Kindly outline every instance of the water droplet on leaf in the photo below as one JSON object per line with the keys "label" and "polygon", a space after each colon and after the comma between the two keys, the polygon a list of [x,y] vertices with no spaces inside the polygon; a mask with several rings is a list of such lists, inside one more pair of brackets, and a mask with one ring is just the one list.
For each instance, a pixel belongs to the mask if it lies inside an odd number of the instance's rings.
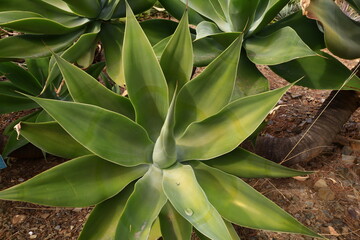
{"label": "water droplet on leaf", "polygon": [[188,208],[186,209],[185,210],[185,214],[188,216],[192,216],[194,212],[189,208]]}

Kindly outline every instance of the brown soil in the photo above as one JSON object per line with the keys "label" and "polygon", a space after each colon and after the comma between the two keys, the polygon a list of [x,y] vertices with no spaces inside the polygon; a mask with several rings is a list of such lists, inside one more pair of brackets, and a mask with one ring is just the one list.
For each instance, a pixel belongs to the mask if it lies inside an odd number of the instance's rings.
{"label": "brown soil", "polygon": [[[287,211],[305,225],[332,240],[351,240],[360,239],[360,153],[358,145],[342,144],[335,144],[325,149],[324,153],[306,164],[294,166],[295,168],[316,172],[305,178],[273,179],[255,179],[247,180],[249,184]],[[70,209],[47,207],[19,202],[0,201],[0,239],[9,240],[42,239],[65,240],[76,239],[82,227],[92,208],[74,208]],[[294,86],[281,100],[276,111],[268,117],[268,125],[263,133],[281,137],[286,137],[299,134],[310,125],[319,107],[331,91],[316,91],[301,87]],[[65,160],[53,157],[46,159],[12,159],[6,169],[0,170],[0,189],[4,189],[22,182],[43,171],[65,161]],[[308,237],[254,230],[237,227],[241,239],[253,240],[266,239],[288,240],[313,239]],[[360,140],[360,111],[358,110],[345,125],[340,135],[352,140]],[[272,89],[287,84],[267,68],[260,68],[270,79]],[[0,115],[0,131],[18,115],[14,114]]]}

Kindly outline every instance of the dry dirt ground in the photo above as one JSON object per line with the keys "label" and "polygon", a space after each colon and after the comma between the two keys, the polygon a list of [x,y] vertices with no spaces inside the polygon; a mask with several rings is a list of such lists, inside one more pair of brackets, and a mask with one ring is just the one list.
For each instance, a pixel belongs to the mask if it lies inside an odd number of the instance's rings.
{"label": "dry dirt ground", "polygon": [[[246,180],[249,184],[276,203],[304,224],[331,240],[360,240],[360,158],[359,145],[355,143],[335,144],[326,148],[324,153],[306,164],[293,166],[295,168],[315,172],[306,178],[272,179],[254,179]],[[23,240],[27,239],[54,240],[68,240],[76,239],[92,208],[65,208],[45,207],[26,203],[16,202],[0,201],[0,240]],[[268,118],[268,126],[263,132],[283,137],[299,134],[311,124],[318,108],[328,95],[330,91],[315,91],[300,87],[293,87],[282,99],[279,103],[280,107]],[[45,170],[66,161],[52,156],[45,159],[12,159],[9,167],[0,171],[0,190],[20,183]],[[241,239],[253,240],[268,239],[285,240],[292,239],[297,240],[304,239],[309,240],[313,238],[281,233],[273,233],[236,227]],[[358,110],[345,125],[340,135],[353,140],[360,140],[360,111]],[[287,83],[280,79],[268,69],[262,68],[263,72],[271,79],[271,88],[283,86]],[[14,118],[13,114],[2,114],[0,118],[0,131]]]}

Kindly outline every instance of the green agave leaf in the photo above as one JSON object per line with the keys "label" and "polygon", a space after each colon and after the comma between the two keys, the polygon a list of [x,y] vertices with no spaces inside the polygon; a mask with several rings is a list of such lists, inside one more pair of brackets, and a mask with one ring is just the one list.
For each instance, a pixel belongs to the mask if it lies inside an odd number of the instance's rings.
{"label": "green agave leaf", "polygon": [[75,0],[77,1],[69,0],[62,0],[67,3],[70,8],[76,13],[83,16],[90,18],[96,18],[100,12],[101,9],[99,1],[89,0]]}
{"label": "green agave leaf", "polygon": [[[134,13],[138,14],[143,12],[147,10],[153,6],[155,4],[156,0],[129,0],[127,1],[130,6]],[[126,5],[125,3],[126,1],[120,1],[112,17],[113,18],[118,18],[125,17],[126,15]]]}
{"label": "green agave leaf", "polygon": [[106,65],[106,63],[104,62],[98,62],[94,64],[93,64],[86,69],[85,71],[94,78],[96,79],[99,78],[99,77]]}
{"label": "green agave leaf", "polygon": [[[229,32],[231,28],[229,24],[226,21],[226,17],[218,1],[216,0],[191,0],[193,1],[189,1],[187,5],[198,13],[207,18],[210,19],[216,23],[222,31],[227,32]],[[186,0],[179,0],[185,4],[188,2]]]}
{"label": "green agave leaf", "polygon": [[241,148],[237,148],[229,153],[211,160],[204,162],[205,164],[215,168],[239,177],[248,178],[273,178],[288,177],[301,176],[306,175],[312,172],[306,172],[294,170],[275,163],[259,156],[246,150]]}
{"label": "green agave leaf", "polygon": [[100,37],[102,43],[104,48],[104,52],[106,60],[107,72],[113,81],[117,84],[121,86],[125,86],[124,72],[122,60],[122,52],[123,40],[125,28],[124,24],[120,23],[104,23],[101,30]]}
{"label": "green agave leaf", "polygon": [[[93,49],[95,45],[96,47],[97,42],[98,34],[100,31],[100,25],[97,23],[91,26],[90,25],[89,31],[81,35],[77,41],[70,47],[64,51],[61,55],[61,57],[70,62],[74,62],[76,61],[89,51],[89,49]],[[46,86],[48,86],[60,75],[60,71],[58,67],[55,63],[56,62],[53,56],[50,61],[50,69],[51,67],[50,73],[47,79]]]}
{"label": "green agave leaf", "polygon": [[256,9],[260,1],[261,0],[254,0],[250,1],[242,0],[229,0],[229,9],[228,7],[230,21],[231,23],[231,31],[244,31],[249,28],[255,17]]}
{"label": "green agave leaf", "polygon": [[317,20],[321,22],[324,30],[326,46],[331,52],[340,57],[348,59],[355,59],[360,57],[360,29],[359,24],[352,20],[342,12],[340,8],[332,1],[324,0],[314,0],[309,2],[304,6],[306,13],[307,17]]}
{"label": "green agave leaf", "polygon": [[73,207],[83,207],[97,204],[115,195],[119,192],[132,181],[138,178],[144,174],[147,168],[146,166],[140,166],[132,168],[126,168],[106,161],[93,155],[89,155],[71,160],[44,172],[23,183],[17,185],[0,192],[0,199],[6,200],[23,201],[39,204],[52,206]]}
{"label": "green agave leaf", "polygon": [[77,31],[71,33],[59,36],[43,35],[27,35],[27,34],[4,38],[0,40],[0,58],[8,58],[12,59],[17,58],[36,58],[43,57],[51,55],[51,51],[56,52],[60,51],[64,49],[73,43],[84,31]]}
{"label": "green agave leaf", "polygon": [[160,226],[159,218],[157,218],[153,224],[151,228],[150,233],[148,239],[149,240],[156,240],[160,239],[161,235],[162,237]]}
{"label": "green agave leaf", "polygon": [[134,120],[134,110],[131,103],[129,99],[121,96],[108,89],[103,85],[91,76],[82,70],[64,60],[64,59],[56,55],[54,56],[62,74],[65,79],[67,87],[70,93],[73,100],[77,102],[85,103],[94,105],[113,111],[117,112]]}
{"label": "green agave leaf", "polygon": [[[135,188],[126,204],[124,211],[120,219],[116,232],[116,239],[130,239],[128,240],[137,239],[147,239],[148,237],[153,223],[156,219],[167,200],[162,189],[161,183],[162,181],[162,171],[155,167],[151,167],[147,173],[135,184]],[[147,202],[143,202],[145,198]]]}
{"label": "green agave leaf", "polygon": [[[303,77],[303,79],[296,84],[299,85],[315,89],[340,89],[344,83],[349,77],[351,75],[351,71],[339,61],[330,55],[322,52],[317,56],[308,57],[295,60],[285,63],[279,65],[271,66],[270,67],[274,72],[285,79],[290,82],[295,82],[297,77]],[[360,80],[358,76],[353,76],[345,86],[343,89],[346,90],[355,90],[359,91],[360,87]]]}
{"label": "green agave leaf", "polygon": [[244,42],[244,46],[246,50],[249,59],[256,64],[265,65],[273,65],[282,63],[287,62],[291,60],[309,56],[313,56],[317,54],[311,50],[301,39],[293,29],[289,27],[285,27],[267,36],[257,36],[249,39]]}
{"label": "green agave leaf", "polygon": [[265,76],[259,71],[255,64],[250,61],[246,55],[245,51],[242,49],[240,60],[238,65],[235,86],[232,95],[232,101],[233,101],[242,97],[253,95],[270,90],[269,89],[269,82]]}
{"label": "green agave leaf", "polygon": [[[230,234],[232,238],[232,240],[240,240],[240,239],[237,233],[231,223],[225,220],[224,221],[225,223],[227,228],[228,228]],[[202,240],[212,240],[202,234],[198,231],[195,229],[196,234],[199,239]]]}
{"label": "green agave leaf", "polygon": [[177,162],[176,145],[175,138],[173,133],[174,125],[174,115],[175,95],[172,101],[167,115],[159,136],[155,144],[153,152],[152,157],[154,164],[160,167],[161,169],[170,167],[172,165]]}
{"label": "green agave leaf", "polygon": [[154,45],[165,38],[171,36],[175,31],[178,25],[178,23],[170,20],[162,19],[151,19],[144,21],[140,22],[140,24],[147,37],[152,45]]}
{"label": "green agave leaf", "polygon": [[[135,166],[140,164],[149,163],[151,159],[153,144],[149,138],[145,130],[140,126],[126,117],[111,111],[95,106],[86,104],[53,100],[37,98],[28,96],[48,112],[50,116],[54,118],[73,138],[90,151],[103,158],[114,163],[126,166]],[[77,123],[81,123],[80,127]]]}
{"label": "green agave leaf", "polygon": [[193,225],[199,231],[206,236],[212,239],[232,239],[224,222],[217,211],[209,202],[205,194],[198,183],[191,167],[178,164],[170,168],[163,170],[163,188],[167,197],[178,213]]}
{"label": "green agave leaf", "polygon": [[94,61],[95,56],[97,48],[98,48],[97,44],[92,44],[89,49],[81,56],[76,60],[76,63],[79,67],[84,68],[88,68]]}
{"label": "green agave leaf", "polygon": [[47,78],[48,74],[49,62],[50,58],[48,57],[44,57],[46,58],[28,59],[25,60],[25,62],[29,72],[38,80],[41,85],[42,86],[45,82]]}
{"label": "green agave leaf", "polygon": [[134,106],[136,115],[136,121],[147,130],[152,140],[157,139],[166,115],[169,104],[169,99],[167,86],[165,77],[158,62],[150,44],[132,12],[129,6],[127,8],[127,15],[123,53],[124,69],[126,84],[130,99]]}
{"label": "green agave leaf", "polygon": [[119,222],[121,216],[125,207],[126,202],[132,193],[134,188],[133,184],[129,184],[128,186],[115,196],[97,205],[92,211],[87,221],[86,222],[78,240],[115,240],[116,228]]}
{"label": "green agave leaf", "polygon": [[119,4],[120,0],[109,0],[105,2],[104,1],[104,6],[102,6],[102,9],[100,15],[96,18],[101,19],[106,21],[110,20],[115,11],[118,4]]}
{"label": "green agave leaf", "polygon": [[251,25],[251,27],[249,31],[249,34],[254,34],[260,31],[273,20],[280,11],[285,5],[289,3],[290,0],[274,0],[264,1],[260,0],[258,5],[257,10],[254,21]]}
{"label": "green agave leaf", "polygon": [[180,161],[197,159],[198,160],[207,160],[224,154],[234,149],[243,141],[254,132],[284,93],[291,87],[289,86],[283,88],[239,99],[229,104],[218,113],[200,122],[195,122],[190,125],[182,136],[177,139],[177,148],[178,158]]}
{"label": "green agave leaf", "polygon": [[181,18],[185,10],[188,9],[189,15],[189,20],[190,24],[196,25],[205,20],[204,18],[191,8],[186,6],[184,3],[178,0],[159,0],[159,1],[164,8],[173,16],[178,19],[182,19]]}
{"label": "green agave leaf", "polygon": [[22,11],[8,11],[4,12],[0,12],[0,26],[12,29],[17,31],[34,34],[42,34],[57,35],[69,33],[73,31],[83,27],[89,20],[85,18],[81,18],[75,17],[71,20],[69,19],[65,22],[59,22],[49,19],[45,18],[38,14],[32,12]]}
{"label": "green agave leaf", "polygon": [[26,93],[31,93],[29,94],[37,95],[40,93],[42,88],[40,83],[39,82],[33,75],[17,64],[10,62],[0,62],[0,74],[5,76],[6,78],[10,80],[12,84]]}
{"label": "green agave leaf", "polygon": [[37,104],[31,100],[24,97],[17,93],[15,92],[17,91],[21,91],[20,89],[14,86],[15,85],[8,81],[1,81],[0,84],[0,114],[14,112],[22,110],[34,108],[38,107],[38,104]]}
{"label": "green agave leaf", "polygon": [[192,231],[192,225],[177,212],[172,205],[168,202],[163,208],[160,213],[159,216],[162,236],[164,240],[174,240],[172,239],[181,240],[190,240]]}
{"label": "green agave leaf", "polygon": [[160,64],[162,68],[164,74],[166,78],[170,97],[174,95],[176,88],[180,89],[184,84],[190,80],[192,72],[193,66],[193,52],[191,35],[189,30],[188,15],[186,10],[181,20],[173,36],[172,36],[164,50],[160,60]]}
{"label": "green agave leaf", "polygon": [[9,0],[0,0],[0,10],[1,12],[6,11],[26,11],[36,13],[48,18],[55,20],[59,19],[64,21],[64,20],[68,18],[72,19],[75,15],[74,14],[69,12],[58,6],[53,5],[48,3],[47,0],[40,0],[42,1],[37,0],[33,1],[15,0],[7,1]]}
{"label": "green agave leaf", "polygon": [[319,29],[317,22],[307,18],[307,17],[302,14],[302,11],[298,11],[298,12],[290,15],[272,24],[268,25],[263,29],[257,33],[260,36],[265,36],[275,32],[280,29],[287,27],[291,27],[299,36],[304,42],[307,45],[314,50],[320,50],[326,47],[324,40],[324,35]]}
{"label": "green agave leaf", "polygon": [[196,40],[200,39],[217,34],[222,33],[222,32],[217,26],[215,23],[207,21],[201,21],[196,27]]}
{"label": "green agave leaf", "polygon": [[51,154],[65,158],[74,158],[82,156],[92,154],[89,151],[77,142],[65,131],[61,127],[58,123],[54,122],[36,123],[26,122],[22,122],[20,126],[21,130],[20,132],[22,136],[34,145],[42,150]]}
{"label": "green agave leaf", "polygon": [[183,133],[188,126],[193,122],[201,121],[213,115],[222,109],[222,108],[229,103],[234,86],[236,75],[237,65],[240,57],[240,53],[242,42],[242,36],[239,36],[231,45],[196,78],[189,82],[180,90],[177,101],[175,115],[176,122],[175,131],[175,135],[178,136]]}
{"label": "green agave leaf", "polygon": [[192,162],[191,165],[199,182],[199,183],[204,190],[210,201],[224,218],[234,223],[245,227],[283,232],[296,233],[307,235],[314,237],[322,238],[321,236],[315,233],[301,224],[294,218],[264,196],[252,188],[240,179],[236,177],[207,166],[199,162]]}

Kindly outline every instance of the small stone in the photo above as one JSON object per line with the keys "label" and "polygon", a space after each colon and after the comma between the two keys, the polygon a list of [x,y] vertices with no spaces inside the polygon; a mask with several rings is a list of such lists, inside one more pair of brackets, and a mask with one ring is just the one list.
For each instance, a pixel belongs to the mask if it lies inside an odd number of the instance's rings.
{"label": "small stone", "polygon": [[19,224],[23,222],[24,222],[25,218],[26,220],[26,215],[15,215],[12,219],[11,221],[13,225]]}
{"label": "small stone", "polygon": [[54,229],[56,230],[60,230],[61,229],[60,225],[57,225],[57,227],[56,225]]}
{"label": "small stone", "polygon": [[77,212],[81,212],[82,208],[75,208],[71,211]]}
{"label": "small stone", "polygon": [[19,178],[18,180],[19,182],[23,182],[25,180],[23,178]]}
{"label": "small stone", "polygon": [[348,212],[351,217],[356,220],[360,219],[360,211],[351,207],[349,209],[348,207]]}
{"label": "small stone", "polygon": [[28,238],[32,239],[36,239],[37,237],[37,235],[32,235]]}
{"label": "small stone", "polygon": [[328,186],[325,180],[323,179],[319,179],[319,180],[315,182],[314,187],[320,189],[320,188],[324,188],[328,187]]}
{"label": "small stone", "polygon": [[331,201],[335,199],[335,194],[330,188],[326,187],[322,188],[321,187],[318,191],[319,198],[326,201]]}

